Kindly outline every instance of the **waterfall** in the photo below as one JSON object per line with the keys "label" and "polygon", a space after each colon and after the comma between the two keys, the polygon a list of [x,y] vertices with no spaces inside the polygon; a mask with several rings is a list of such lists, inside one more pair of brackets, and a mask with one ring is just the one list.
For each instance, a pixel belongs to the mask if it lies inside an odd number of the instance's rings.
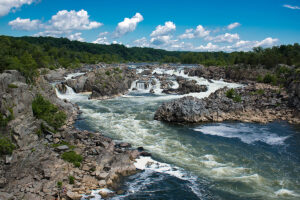
{"label": "waterfall", "polygon": [[137,89],[140,90],[145,90],[145,83],[141,82],[137,82]]}

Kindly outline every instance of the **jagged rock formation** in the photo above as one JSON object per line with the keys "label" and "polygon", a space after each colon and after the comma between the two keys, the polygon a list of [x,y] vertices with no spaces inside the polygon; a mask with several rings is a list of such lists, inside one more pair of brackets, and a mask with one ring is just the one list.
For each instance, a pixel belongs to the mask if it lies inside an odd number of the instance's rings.
{"label": "jagged rock formation", "polygon": [[300,115],[298,110],[288,106],[289,97],[285,91],[273,86],[262,84],[255,84],[245,87],[236,89],[232,97],[228,98],[228,88],[220,89],[213,93],[207,98],[199,99],[192,97],[186,97],[166,103],[159,107],[155,114],[154,119],[169,122],[185,122],[189,123],[210,122],[219,122],[229,120],[248,122],[253,122],[266,123],[275,120],[287,120],[291,123],[300,123]]}
{"label": "jagged rock formation", "polygon": [[[7,123],[7,127],[0,129],[0,137],[6,137],[12,140],[16,148],[11,155],[0,155],[0,199],[23,199],[27,200],[54,199],[58,196],[71,199],[78,199],[82,193],[89,193],[89,190],[103,187],[116,188],[121,177],[129,175],[136,172],[134,164],[134,159],[141,154],[146,154],[130,148],[129,144],[117,144],[109,138],[105,137],[100,133],[95,133],[76,130],[72,125],[79,111],[77,106],[67,101],[58,99],[54,89],[49,82],[45,80],[45,76],[40,76],[35,85],[28,85],[18,71],[6,71],[0,75],[0,107],[1,115],[7,117],[13,113],[13,119]],[[42,120],[35,117],[32,110],[32,103],[38,93],[61,109],[67,114],[67,120],[65,125],[53,132],[54,128],[48,125]],[[82,161],[79,167],[62,159],[63,153],[73,151],[78,155],[82,155]],[[73,177],[74,184],[70,182],[69,177]],[[44,127],[41,129],[42,122]]]}

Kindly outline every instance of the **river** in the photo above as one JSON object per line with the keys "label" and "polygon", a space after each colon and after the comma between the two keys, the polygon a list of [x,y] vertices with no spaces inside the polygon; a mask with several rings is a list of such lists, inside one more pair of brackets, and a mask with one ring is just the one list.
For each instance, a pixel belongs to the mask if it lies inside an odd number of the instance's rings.
{"label": "river", "polygon": [[[210,123],[194,125],[177,125],[167,124],[153,119],[155,111],[163,102],[182,97],[178,95],[168,95],[162,94],[157,82],[154,95],[142,87],[137,90],[132,90],[126,95],[108,100],[88,100],[87,94],[77,94],[69,87],[66,94],[57,93],[58,97],[66,99],[78,104],[82,112],[75,125],[78,128],[93,131],[100,131],[105,135],[119,141],[131,143],[135,147],[143,146],[146,150],[152,154],[152,158],[148,157],[143,157],[137,160],[136,165],[142,172],[126,178],[123,182],[122,189],[126,191],[123,195],[116,196],[112,199],[242,199],[300,199],[300,127],[291,125],[285,122],[277,122],[265,124],[230,122],[226,123]],[[195,80],[199,83],[208,85],[208,91],[196,94],[189,94],[200,98],[206,97],[211,93],[222,87],[241,87],[241,85],[219,81],[209,82],[205,79],[185,76],[187,78]],[[170,73],[183,75],[181,71],[164,71],[158,68],[155,73]]]}

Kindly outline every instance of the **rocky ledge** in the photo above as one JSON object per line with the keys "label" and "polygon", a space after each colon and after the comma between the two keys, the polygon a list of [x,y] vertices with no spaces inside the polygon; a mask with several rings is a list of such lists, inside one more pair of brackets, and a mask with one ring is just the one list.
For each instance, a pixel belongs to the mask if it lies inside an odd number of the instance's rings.
{"label": "rocky ledge", "polygon": [[220,89],[213,93],[208,97],[203,99],[199,99],[192,97],[185,97],[180,99],[165,103],[159,107],[155,114],[154,118],[161,121],[182,123],[186,122],[188,123],[211,122],[233,121],[252,122],[267,123],[276,120],[286,120],[291,123],[300,123],[300,111],[289,105],[289,97],[286,91],[282,88],[277,87],[265,84],[254,83],[247,86],[235,89],[224,88]]}
{"label": "rocky ledge", "polygon": [[[124,143],[116,143],[111,139],[106,137],[99,133],[77,130],[72,126],[79,112],[79,110],[77,106],[65,100],[58,99],[53,88],[42,74],[33,86],[28,84],[18,71],[6,71],[0,75],[0,94],[1,98],[0,105],[1,118],[0,135],[1,142],[0,165],[0,200],[13,199],[35,200],[46,199],[50,200],[57,199],[80,199],[82,193],[89,194],[91,189],[108,188],[116,190],[121,178],[137,172],[134,162],[139,155],[150,155],[142,150],[139,151],[131,148],[130,144]],[[32,106],[34,101],[39,95],[56,106],[60,110],[64,111],[67,117],[64,125],[59,128],[52,127],[44,120],[36,117],[33,112]]]}

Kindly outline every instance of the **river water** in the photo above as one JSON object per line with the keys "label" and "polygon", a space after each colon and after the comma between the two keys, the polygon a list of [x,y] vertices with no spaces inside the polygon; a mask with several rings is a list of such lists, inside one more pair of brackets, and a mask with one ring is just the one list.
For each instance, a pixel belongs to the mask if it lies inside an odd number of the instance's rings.
{"label": "river water", "polygon": [[[116,140],[130,143],[135,147],[143,146],[146,150],[152,154],[152,158],[148,157],[143,157],[137,160],[136,167],[142,169],[141,173],[125,178],[121,188],[127,192],[122,195],[114,197],[114,199],[227,199],[231,200],[238,199],[300,199],[300,127],[290,125],[285,122],[277,122],[266,124],[229,122],[225,123],[210,123],[194,125],[173,125],[153,120],[155,111],[163,102],[182,97],[178,95],[164,95],[159,88],[159,81],[157,85],[153,87],[155,94],[151,94],[141,86],[139,90],[130,90],[129,94],[109,100],[88,100],[88,96],[84,94],[76,94],[70,87],[65,95],[57,92],[58,97],[67,99],[78,104],[83,112],[75,124],[77,128],[100,132]],[[204,79],[183,75],[187,78],[195,80],[199,83],[208,85],[208,91],[196,94],[189,94],[200,98],[205,97],[216,90],[223,87],[239,87],[240,85],[219,81],[209,82]],[[157,68],[156,73],[183,74],[179,71],[164,71]]]}

